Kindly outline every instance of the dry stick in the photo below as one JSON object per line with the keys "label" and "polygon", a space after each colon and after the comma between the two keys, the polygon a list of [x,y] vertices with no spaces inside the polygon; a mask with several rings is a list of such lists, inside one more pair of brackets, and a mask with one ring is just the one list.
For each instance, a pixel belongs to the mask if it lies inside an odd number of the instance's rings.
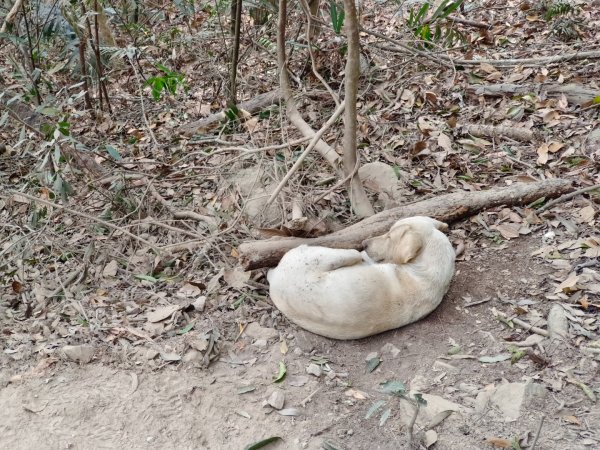
{"label": "dry stick", "polygon": [[358,170],[360,165],[360,161],[357,159],[355,166],[352,172],[347,175],[341,180],[332,187],[318,197],[314,200],[314,203],[317,203],[322,200],[328,195],[345,184],[348,180],[355,175]]}
{"label": "dry stick", "polygon": [[556,199],[549,202],[540,208],[536,212],[541,213],[546,211],[557,204],[567,201],[581,194],[595,190],[600,189],[600,184],[590,186],[580,189],[568,194],[566,194]]}
{"label": "dry stick", "polygon": [[590,59],[596,59],[600,58],[600,50],[587,51],[544,57],[501,60],[485,59],[468,60],[462,59],[454,59],[441,54],[433,55],[426,52],[415,49],[399,41],[384,35],[367,29],[361,28],[364,32],[394,44],[399,48],[385,48],[390,51],[401,51],[419,55],[438,63],[448,66],[458,65],[469,66],[476,66],[485,63],[493,66],[510,67],[522,65],[529,66],[537,66],[573,60]]}
{"label": "dry stick", "polygon": [[0,29],[0,33],[2,33],[6,32],[6,31],[8,24],[12,24],[16,15],[17,15],[22,3],[23,3],[23,0],[16,0],[8,14],[6,15],[5,20],[1,28]]}
{"label": "dry stick", "polygon": [[[196,155],[211,156],[222,153],[232,151],[239,151],[246,155],[264,152],[266,151],[282,149],[301,144],[311,139],[312,137],[308,136],[298,139],[282,144],[272,145],[253,149],[249,149],[245,147],[234,146],[222,148],[220,148],[212,152],[208,152],[200,151],[190,153],[185,155],[180,161]],[[195,145],[197,142],[188,142],[187,145]]]}
{"label": "dry stick", "polygon": [[492,26],[486,23],[478,22],[453,16],[450,16],[446,19],[449,21],[472,27],[484,29],[488,29]]}
{"label": "dry stick", "polygon": [[24,193],[12,190],[8,190],[8,195],[15,195],[23,197],[35,202],[41,203],[51,207],[55,207],[75,215],[83,217],[112,229],[119,231],[135,240],[136,240],[150,247],[155,253],[160,254],[160,249],[150,242],[126,230],[121,227],[104,220],[59,204],[55,203]]}
{"label": "dry stick", "polygon": [[510,318],[504,313],[497,311],[497,318],[501,317],[512,322],[522,328],[526,331],[531,331],[535,333],[545,337],[549,337],[549,333],[548,331],[532,325],[528,323],[517,318]]}
{"label": "dry stick", "polygon": [[130,59],[130,64],[135,74],[139,92],[140,92],[140,102],[142,113],[143,119],[150,136],[155,147],[159,147],[159,144],[151,128],[147,117],[145,108],[143,91],[142,86],[140,80],[140,76],[135,66],[134,62]]}
{"label": "dry stick", "polygon": [[538,440],[540,436],[541,431],[546,415],[545,417],[545,413],[541,418],[533,441],[530,447],[530,450],[534,450],[537,444]]}
{"label": "dry stick", "polygon": [[318,130],[302,153],[292,167],[287,173],[267,201],[266,206],[270,205],[278,195],[294,173],[295,173],[302,164],[304,160],[316,145],[322,136],[339,117],[343,112],[345,108],[345,102],[342,102],[337,108],[333,114],[323,126]]}
{"label": "dry stick", "polygon": [[[183,210],[185,211],[178,211],[173,208],[166,199],[164,199],[160,193],[156,189],[152,183],[146,178],[141,180],[145,183],[149,190],[151,195],[160,203],[177,219],[190,219],[194,220],[208,223],[210,225],[216,226],[216,223],[214,219],[208,216],[202,215],[193,211]],[[197,234],[195,237],[199,237]]]}

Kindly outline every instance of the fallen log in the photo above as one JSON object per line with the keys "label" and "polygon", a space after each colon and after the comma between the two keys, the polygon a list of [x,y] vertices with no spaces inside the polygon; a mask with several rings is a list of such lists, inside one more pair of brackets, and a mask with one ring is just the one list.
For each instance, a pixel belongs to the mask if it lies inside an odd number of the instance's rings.
{"label": "fallen log", "polygon": [[319,245],[335,248],[350,248],[361,249],[363,240],[387,232],[393,223],[401,218],[419,215],[425,215],[449,223],[471,216],[485,209],[502,205],[511,206],[529,204],[541,198],[552,198],[560,196],[573,190],[571,181],[556,178],[538,182],[517,184],[502,188],[473,192],[456,192],[405,205],[384,211],[337,232],[316,238],[272,238],[268,240],[245,242],[238,247],[240,265],[246,270],[275,266],[287,251],[302,244]]}
{"label": "fallen log", "polygon": [[[191,137],[197,133],[204,132],[213,127],[214,127],[227,120],[226,110],[224,110],[193,122],[184,125],[179,129],[179,133],[187,137]],[[250,114],[254,114],[270,106],[279,102],[281,95],[279,89],[275,89],[266,93],[261,94],[247,101],[241,103],[237,106],[239,110],[244,111]]]}
{"label": "fallen log", "polygon": [[468,86],[467,90],[470,94],[489,96],[497,96],[523,94],[522,95],[533,92],[537,94],[544,94],[550,97],[558,97],[564,94],[570,103],[574,104],[581,105],[591,102],[600,94],[600,90],[588,86],[573,84],[549,84],[537,83],[519,84],[501,83],[503,84],[485,85],[472,85]]}

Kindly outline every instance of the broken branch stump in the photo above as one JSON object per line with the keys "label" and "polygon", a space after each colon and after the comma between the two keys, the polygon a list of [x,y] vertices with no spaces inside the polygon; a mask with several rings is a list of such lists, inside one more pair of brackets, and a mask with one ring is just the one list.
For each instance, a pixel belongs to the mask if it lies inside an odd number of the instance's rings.
{"label": "broken branch stump", "polygon": [[560,196],[573,190],[571,181],[556,178],[538,182],[517,184],[502,188],[473,192],[457,192],[436,197],[398,207],[381,212],[344,229],[319,238],[276,238],[242,243],[238,250],[240,263],[245,270],[252,270],[265,267],[274,267],[288,250],[303,244],[318,245],[335,248],[361,249],[363,240],[387,232],[393,223],[402,218],[419,215],[428,216],[449,223],[471,216],[485,209],[502,205],[511,206],[528,204],[542,197],[551,198]]}

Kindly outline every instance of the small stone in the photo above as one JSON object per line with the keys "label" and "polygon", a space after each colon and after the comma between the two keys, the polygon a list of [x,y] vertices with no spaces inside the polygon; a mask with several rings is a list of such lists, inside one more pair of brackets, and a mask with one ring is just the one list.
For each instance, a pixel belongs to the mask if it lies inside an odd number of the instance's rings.
{"label": "small stone", "polygon": [[432,370],[433,368],[433,371],[457,373],[461,370],[458,368],[448,363],[446,363],[442,361],[436,360],[433,365]]}
{"label": "small stone", "polygon": [[354,430],[352,429],[348,429],[346,433],[348,436],[352,436],[354,434]]}
{"label": "small stone", "polygon": [[267,340],[263,339],[256,339],[251,345],[260,349],[265,349],[267,346]]}
{"label": "small stone", "polygon": [[257,322],[250,322],[246,327],[244,333],[247,336],[253,339],[263,339],[268,341],[270,339],[279,339],[279,334],[276,330],[271,328],[263,327]]}
{"label": "small stone", "polygon": [[327,379],[332,380],[335,378],[336,378],[337,374],[332,370],[328,372],[326,376]]}
{"label": "small stone", "polygon": [[148,443],[152,443],[155,439],[155,437],[153,436],[148,436],[146,439],[146,440]]}
{"label": "small stone", "polygon": [[316,364],[312,363],[311,364],[310,363],[306,369],[306,371],[307,373],[313,375],[317,377],[320,377],[322,373],[322,370],[320,366]]}
{"label": "small stone", "polygon": [[381,353],[384,354],[388,354],[392,356],[394,358],[398,356],[401,352],[401,350],[397,348],[397,347],[390,343],[386,343],[381,349]]}
{"label": "small stone", "polygon": [[367,362],[376,358],[378,358],[378,352],[371,352],[366,356],[365,361],[367,361]]}
{"label": "small stone", "polygon": [[285,400],[285,396],[281,390],[274,390],[268,399],[267,402],[269,405],[278,410],[280,410],[283,408]]}
{"label": "small stone", "polygon": [[186,353],[183,358],[183,361],[188,363],[191,362],[199,363],[203,361],[203,354],[198,351],[194,349],[192,349],[187,352]]}
{"label": "small stone", "polygon": [[295,347],[293,351],[293,354],[297,356],[299,356],[303,355],[303,351],[299,347]]}
{"label": "small stone", "polygon": [[81,345],[73,346],[67,345],[62,348],[62,351],[67,358],[73,361],[85,364],[89,363],[92,360],[94,352],[94,347],[87,345]]}
{"label": "small stone", "polygon": [[207,298],[206,296],[199,296],[192,304],[192,305],[196,311],[202,312],[204,310]]}

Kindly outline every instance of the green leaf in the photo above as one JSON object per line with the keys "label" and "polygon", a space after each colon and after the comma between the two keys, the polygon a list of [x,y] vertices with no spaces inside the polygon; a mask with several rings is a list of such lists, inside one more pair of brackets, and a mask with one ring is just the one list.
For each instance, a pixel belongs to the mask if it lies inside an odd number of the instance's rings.
{"label": "green leaf", "polygon": [[118,161],[122,160],[122,158],[117,149],[112,146],[107,144],[106,146],[105,144],[105,148],[107,152],[114,160]]}
{"label": "green leaf", "polygon": [[140,274],[133,276],[137,279],[150,282],[153,283],[155,283],[159,281],[158,279],[149,275]]}
{"label": "green leaf", "polygon": [[600,104],[600,95],[595,97],[594,97],[592,101],[593,104]]}
{"label": "green leaf", "polygon": [[195,324],[196,323],[192,322],[180,330],[179,329],[176,333],[180,335],[186,334],[187,333],[191,330],[192,330]]}
{"label": "green leaf", "polygon": [[244,450],[257,450],[262,448],[273,442],[280,440],[282,440],[282,438],[278,436],[274,436],[256,442],[245,447],[244,446]]}
{"label": "green leaf", "polygon": [[479,361],[485,363],[495,363],[505,361],[511,359],[511,355],[509,354],[499,354],[501,355],[489,356],[483,356],[479,358]]}
{"label": "green leaf", "polygon": [[374,414],[383,406],[387,403],[383,400],[379,400],[372,405],[367,412],[365,419],[369,419]]}
{"label": "green leaf", "polygon": [[380,427],[384,425],[385,423],[389,418],[391,414],[391,410],[392,409],[388,408],[383,413],[380,419],[379,424]]}
{"label": "green leaf", "polygon": [[423,394],[419,393],[415,393],[413,396],[415,400],[417,403],[418,404],[422,406],[426,406],[427,405],[427,401],[423,398]]}
{"label": "green leaf", "polygon": [[249,386],[245,386],[241,387],[237,390],[237,394],[241,395],[247,393],[254,391],[256,389],[255,386],[251,386],[251,385]]}
{"label": "green leaf", "polygon": [[278,383],[282,382],[285,378],[287,371],[284,361],[280,361],[279,364],[279,372],[278,374],[273,381],[274,383]]}
{"label": "green leaf", "polygon": [[382,360],[378,357],[374,357],[367,361],[367,368],[368,372],[372,372],[380,365],[381,361]]}
{"label": "green leaf", "polygon": [[401,395],[405,394],[407,390],[405,384],[399,381],[393,380],[381,383],[382,389],[381,387],[382,392],[397,395]]}

